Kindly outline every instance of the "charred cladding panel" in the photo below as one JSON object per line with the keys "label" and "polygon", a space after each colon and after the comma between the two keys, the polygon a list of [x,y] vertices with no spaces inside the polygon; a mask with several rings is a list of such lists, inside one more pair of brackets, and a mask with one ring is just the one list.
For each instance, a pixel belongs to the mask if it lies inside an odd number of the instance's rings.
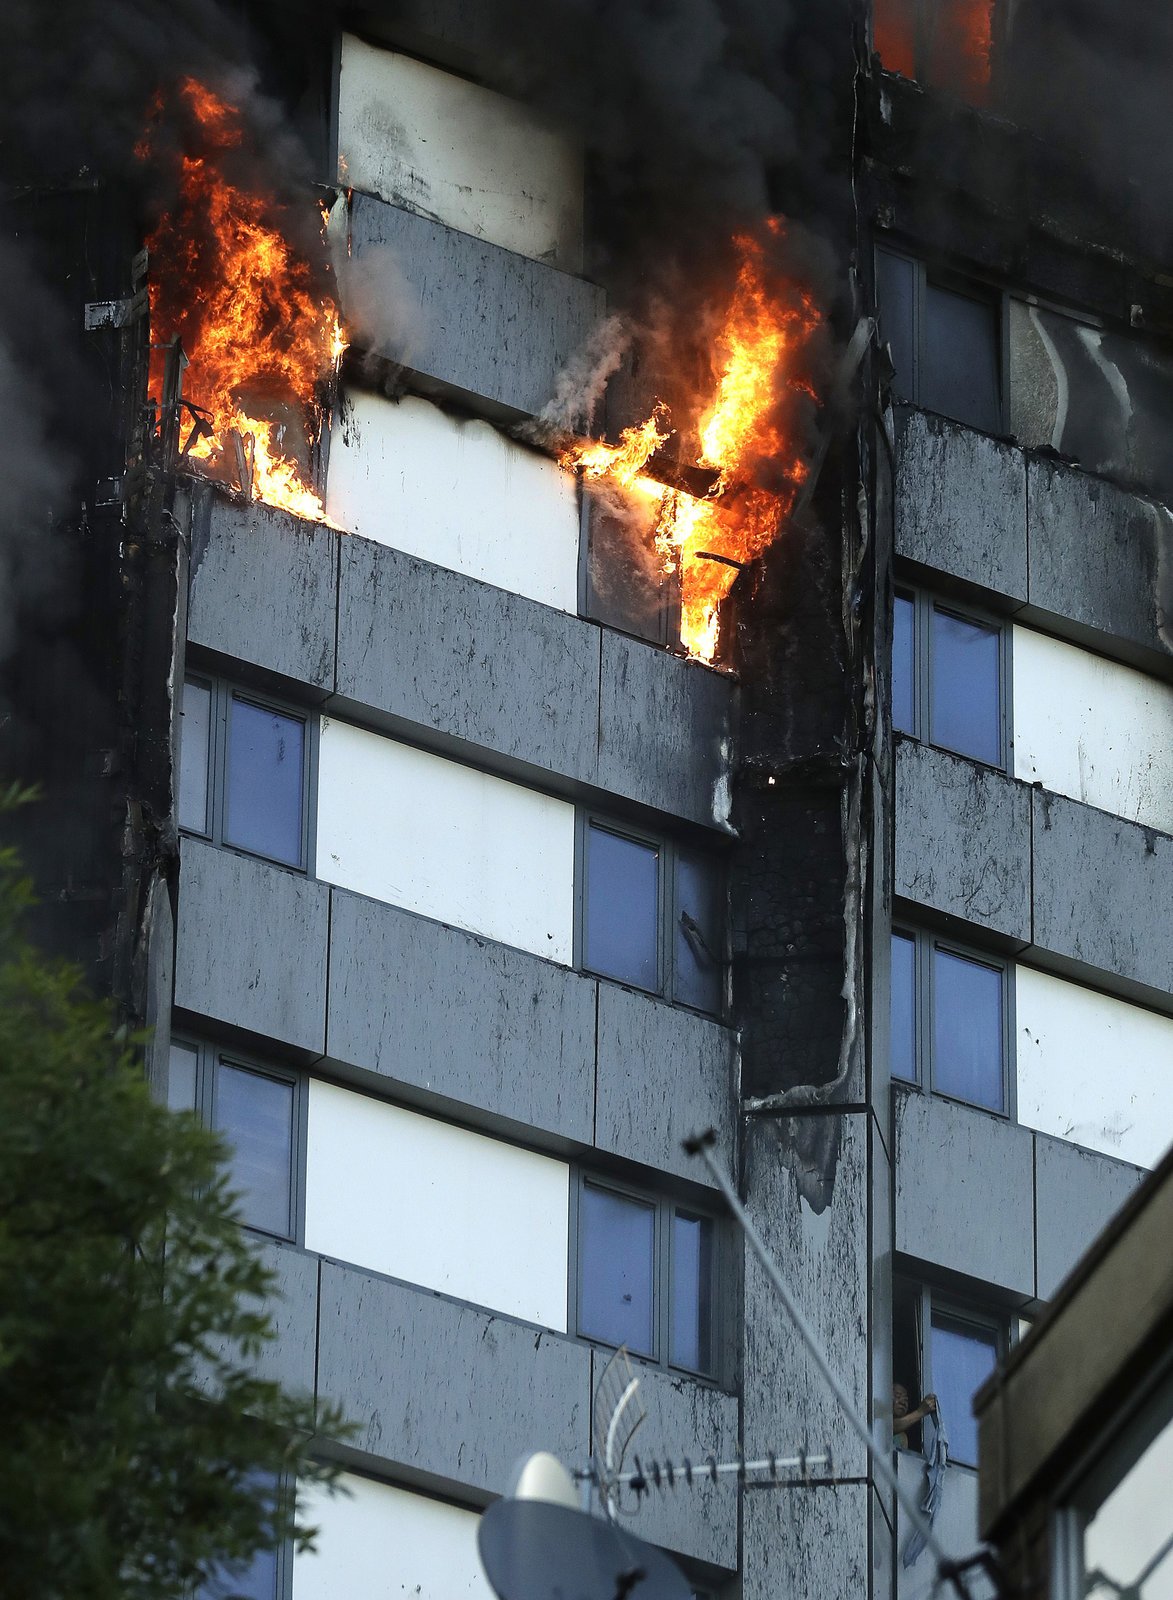
{"label": "charred cladding panel", "polygon": [[[355,323],[360,341],[375,354],[413,371],[419,380],[467,399],[475,409],[516,416],[537,413],[552,397],[557,375],[584,344],[605,310],[604,293],[593,285],[548,266],[363,195],[353,195],[349,218],[350,269],[342,274],[343,308]],[[380,304],[396,312],[389,343],[363,316],[355,297],[361,283],[367,304]]]}

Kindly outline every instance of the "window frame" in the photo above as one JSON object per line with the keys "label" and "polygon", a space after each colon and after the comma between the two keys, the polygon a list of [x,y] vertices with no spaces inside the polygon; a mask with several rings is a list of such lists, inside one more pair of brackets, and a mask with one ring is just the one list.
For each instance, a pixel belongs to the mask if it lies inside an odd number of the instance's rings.
{"label": "window frame", "polygon": [[[1016,1067],[1015,1056],[1016,1028],[1014,1000],[1014,961],[913,923],[897,915],[892,918],[891,935],[914,941],[913,966],[914,1080],[895,1076],[891,1071],[891,1040],[889,1036],[889,1082],[1017,1123]],[[936,1087],[933,1030],[935,1000],[933,955],[937,950],[1000,972],[1002,979],[1002,1079],[1003,1107],[999,1109],[960,1098]]]}
{"label": "window frame", "polygon": [[[1004,437],[1009,431],[1012,407],[1009,386],[1010,366],[1009,293],[1005,288],[990,281],[947,266],[930,270],[924,260],[899,242],[880,235],[873,239],[873,294],[880,337],[884,345],[892,342],[883,325],[883,307],[880,301],[878,257],[881,253],[908,264],[913,270],[911,394],[902,393],[898,385],[892,392],[895,400],[985,436]],[[996,321],[995,353],[997,364],[997,409],[996,428],[989,430],[928,407],[922,398],[922,374],[927,325],[927,290],[931,286],[971,299],[992,307]]]}
{"label": "window frame", "polygon": [[[195,1103],[191,1109],[205,1126],[214,1130],[218,1069],[223,1065],[292,1086],[289,1210],[290,1230],[286,1233],[276,1233],[241,1219],[241,1226],[257,1237],[304,1247],[305,1214],[306,1160],[308,1124],[308,1096],[305,1074],[297,1069],[259,1059],[239,1050],[225,1048],[210,1040],[176,1028],[169,1037],[169,1046],[178,1046],[195,1052]],[[170,1057],[168,1052],[168,1079],[170,1075]]]}
{"label": "window frame", "polygon": [[[567,1327],[573,1336],[594,1347],[612,1351],[620,1347],[599,1336],[582,1332],[580,1322],[585,1254],[582,1227],[582,1193],[587,1186],[655,1210],[652,1288],[653,1353],[629,1351],[632,1361],[679,1373],[700,1381],[718,1385],[726,1363],[721,1313],[724,1255],[722,1219],[710,1204],[688,1200],[575,1164],[571,1169]],[[711,1359],[709,1368],[694,1368],[672,1360],[673,1293],[675,1285],[675,1252],[673,1242],[673,1224],[678,1213],[690,1218],[703,1218],[711,1227],[712,1257],[709,1268],[709,1319],[708,1336]]]}
{"label": "window frame", "polygon": [[619,634],[673,652],[679,652],[681,600],[679,567],[671,573],[662,573],[658,588],[658,603],[653,614],[650,610],[643,628],[635,617],[622,617],[618,610],[610,606],[593,581],[591,566],[596,517],[603,515],[600,501],[580,478],[578,487],[579,503],[578,616]]}
{"label": "window frame", "polygon": [[[578,807],[575,822],[575,882],[572,954],[575,969],[601,982],[614,983],[638,993],[648,994],[702,1017],[723,1022],[728,1013],[730,960],[729,945],[729,890],[727,865],[721,854],[677,840],[666,833],[622,820],[589,806]],[[588,903],[588,839],[591,826],[659,852],[656,918],[656,988],[647,988],[632,980],[597,971],[586,963],[586,926]],[[681,855],[694,855],[704,860],[713,872],[721,915],[721,949],[717,954],[719,973],[719,993],[716,1007],[709,1010],[677,995],[678,976],[675,943],[681,910],[677,868]]]}
{"label": "window frame", "polygon": [[[918,1370],[916,1377],[919,1388],[917,1403],[927,1394],[937,1392],[932,1369],[932,1329],[934,1316],[971,1328],[984,1335],[993,1334],[996,1362],[1003,1361],[1015,1340],[1011,1323],[1011,1315],[988,1305],[978,1305],[936,1288],[928,1282],[911,1282],[903,1279],[903,1292],[915,1307]],[[975,1472],[978,1465],[955,1457],[950,1449],[950,1464]],[[903,1376],[893,1370],[893,1385]]]}
{"label": "window frame", "polygon": [[[292,1539],[287,1537],[278,1541],[275,1547],[276,1557],[272,1600],[292,1600],[295,1553]],[[287,1511],[292,1509],[296,1492],[296,1481],[283,1471],[278,1477],[276,1486],[277,1504]],[[230,1587],[220,1590],[209,1589],[205,1580],[190,1591],[185,1591],[185,1600],[229,1600],[232,1595],[239,1592]]]}
{"label": "window frame", "polygon": [[[207,793],[205,799],[205,826],[202,831],[178,822],[179,771],[182,760],[182,722],[178,744],[175,787],[176,822],[180,834],[203,839],[216,847],[252,859],[260,860],[310,878],[314,875],[320,719],[310,708],[193,666],[184,673],[184,687],[189,683],[208,689],[211,694]],[[294,863],[230,842],[225,836],[229,725],[234,703],[238,701],[301,722],[304,728],[299,849],[299,861]]]}
{"label": "window frame", "polygon": [[[895,724],[894,701],[894,664],[890,671],[889,705],[893,734],[975,763],[985,769],[1012,775],[1013,754],[1012,681],[1012,626],[1008,620],[977,606],[956,601],[951,597],[898,577],[893,581],[891,636],[895,642],[895,601],[913,602],[912,670],[914,730],[898,729]],[[999,701],[998,710],[1000,759],[995,763],[960,750],[932,738],[932,690],[935,673],[932,618],[936,611],[995,633],[998,641]]]}

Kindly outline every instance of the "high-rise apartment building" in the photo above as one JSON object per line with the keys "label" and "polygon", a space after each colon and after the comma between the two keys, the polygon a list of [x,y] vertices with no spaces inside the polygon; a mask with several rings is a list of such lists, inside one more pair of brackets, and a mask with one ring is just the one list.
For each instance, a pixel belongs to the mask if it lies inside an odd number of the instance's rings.
{"label": "high-rise apartment building", "polygon": [[[714,665],[688,658],[678,642],[679,594],[641,564],[579,476],[522,435],[608,311],[592,276],[592,162],[628,159],[502,90],[519,44],[454,4],[308,18],[296,48],[272,11],[273,68],[317,154],[348,315],[394,332],[350,353],[314,472],[326,516],[300,518],[250,499],[244,460],[231,494],[182,461],[153,465],[129,388],[143,369],[145,271],[133,222],[105,194],[43,204],[40,229],[85,270],[65,278],[115,406],[97,416],[85,551],[95,600],[66,659],[45,639],[8,676],[39,709],[27,748],[68,722],[76,658],[102,662],[101,708],[63,735],[47,800],[71,820],[40,869],[99,980],[157,1028],[149,1070],[172,1105],[198,1107],[232,1141],[244,1215],[281,1279],[272,1371],[341,1405],[358,1426],[342,1453],[351,1495],[318,1506],[319,1553],[260,1563],[248,1581],[265,1597],[484,1596],[475,1520],[530,1449],[588,1464],[595,1387],[616,1346],[630,1351],[647,1416],[632,1448],[679,1462],[830,1450],[805,1480],[652,1489],[630,1526],[675,1556],[701,1594],[919,1597],[933,1587],[929,1556],[905,1566],[905,1529],[685,1138],[709,1127],[754,1220],[883,1449],[891,1449],[893,1385],[937,1394],[953,1448],[936,1530],[958,1556],[977,1544],[976,1436],[968,1399],[1173,1135],[1173,686],[1167,621],[1173,294],[1142,228],[1022,122],[1030,5],[880,3],[874,18],[844,4],[839,48],[821,61],[851,138],[829,159],[851,201],[834,241],[841,283],[832,319],[851,403],[826,407],[801,505],[725,600]],[[84,253],[88,211],[102,216],[108,261]],[[918,1493],[924,1464],[906,1449],[899,1474]]]}

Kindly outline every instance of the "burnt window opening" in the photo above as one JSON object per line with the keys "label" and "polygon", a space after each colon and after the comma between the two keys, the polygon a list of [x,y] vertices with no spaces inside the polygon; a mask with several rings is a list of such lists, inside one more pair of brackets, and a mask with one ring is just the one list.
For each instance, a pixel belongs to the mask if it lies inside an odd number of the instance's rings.
{"label": "burnt window opening", "polygon": [[897,588],[893,603],[892,718],[894,731],[1006,771],[1010,755],[1009,664],[1010,630],[996,619],[912,589]]}
{"label": "burnt window opening", "polygon": [[576,1270],[572,1276],[577,1297],[572,1322],[580,1337],[614,1347],[625,1345],[630,1353],[658,1364],[702,1376],[716,1376],[719,1348],[718,1330],[719,1220],[710,1212],[631,1185],[582,1173],[576,1187]]}
{"label": "burnt window opening", "polygon": [[1007,1116],[1012,1114],[1013,1018],[1013,973],[1010,963],[922,930],[895,925],[891,937],[890,1068],[893,1077],[949,1099]]}
{"label": "burnt window opening", "polygon": [[605,488],[592,488],[582,494],[580,549],[579,603],[580,615],[651,643],[667,647],[680,639],[680,589],[678,573],[666,573],[654,541],[654,521],[642,514],[638,503],[608,495]]}
{"label": "burnt window opening", "polygon": [[179,829],[217,844],[306,872],[310,858],[310,777],[314,753],[313,724],[304,711],[214,679],[192,674],[184,683],[181,706],[177,809]]}
{"label": "burnt window opening", "polygon": [[951,94],[977,108],[990,104],[991,84],[1001,7],[996,0],[874,0],[872,22],[873,47],[884,70]]}
{"label": "burnt window opening", "polygon": [[217,1049],[209,1043],[175,1037],[171,1043],[168,1068],[167,1103],[172,1111],[191,1111],[222,1135],[229,1149],[228,1168],[231,1188],[238,1193],[239,1219],[244,1226],[279,1239],[297,1243],[301,1226],[303,1088],[299,1074]]}
{"label": "burnt window opening", "polygon": [[956,276],[930,273],[922,262],[887,248],[875,249],[876,299],[882,338],[890,347],[895,373],[892,390],[896,398],[991,434],[1004,432],[1003,350],[1005,314],[1001,295]]}
{"label": "burnt window opening", "polygon": [[[935,1396],[949,1443],[949,1461],[972,1469],[977,1467],[977,1426],[972,1407],[973,1395],[992,1374],[1006,1351],[1010,1340],[1009,1319],[1000,1311],[961,1302],[924,1284],[896,1282],[893,1299],[893,1385],[902,1384],[908,1392],[909,1408],[914,1409],[930,1394]],[[923,1450],[926,1431],[934,1425],[928,1418],[909,1431],[907,1449]]]}
{"label": "burnt window opening", "polygon": [[631,828],[599,815],[580,814],[580,861],[579,962],[585,970],[711,1015],[722,1013],[726,995],[726,887],[724,870],[713,856],[660,834]]}

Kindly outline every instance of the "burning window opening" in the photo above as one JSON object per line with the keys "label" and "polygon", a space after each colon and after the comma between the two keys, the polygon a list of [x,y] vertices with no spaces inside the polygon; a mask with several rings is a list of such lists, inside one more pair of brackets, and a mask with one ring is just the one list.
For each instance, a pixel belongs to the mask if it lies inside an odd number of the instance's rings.
{"label": "burning window opening", "polygon": [[901,76],[952,92],[969,104],[980,107],[989,105],[995,0],[875,0],[873,19],[873,46],[884,68]]}
{"label": "burning window opening", "polygon": [[[154,342],[151,373],[152,394],[163,393],[164,350],[179,340],[185,360],[184,409],[196,425],[184,444],[183,457],[214,479],[240,488],[249,496],[304,518],[327,521],[323,503],[312,484],[311,460],[326,414],[325,400],[347,345],[336,306],[324,280],[329,269],[324,258],[318,269],[285,237],[278,203],[227,175],[245,142],[245,126],[237,109],[190,77],[179,84],[180,111],[197,147],[178,156],[178,200],[146,240],[150,256],[150,307]],[[143,139],[138,152],[144,161],[155,155],[153,133]]]}
{"label": "burning window opening", "polygon": [[[735,284],[714,351],[715,392],[698,419],[696,460],[668,467],[666,447],[675,434],[667,407],[658,401],[648,418],[625,429],[616,444],[595,440],[573,440],[560,451],[563,463],[627,502],[632,518],[649,532],[664,574],[678,573],[680,589],[680,639],[690,657],[712,664],[718,649],[721,604],[743,567],[761,555],[777,536],[809,471],[798,429],[787,427],[788,401],[814,394],[800,367],[804,345],[821,318],[811,296],[792,284],[777,287],[769,280],[764,239],[742,234],[734,241],[739,262]],[[778,237],[782,224],[771,218],[766,231]],[[766,474],[780,486],[769,490],[758,485]]]}

